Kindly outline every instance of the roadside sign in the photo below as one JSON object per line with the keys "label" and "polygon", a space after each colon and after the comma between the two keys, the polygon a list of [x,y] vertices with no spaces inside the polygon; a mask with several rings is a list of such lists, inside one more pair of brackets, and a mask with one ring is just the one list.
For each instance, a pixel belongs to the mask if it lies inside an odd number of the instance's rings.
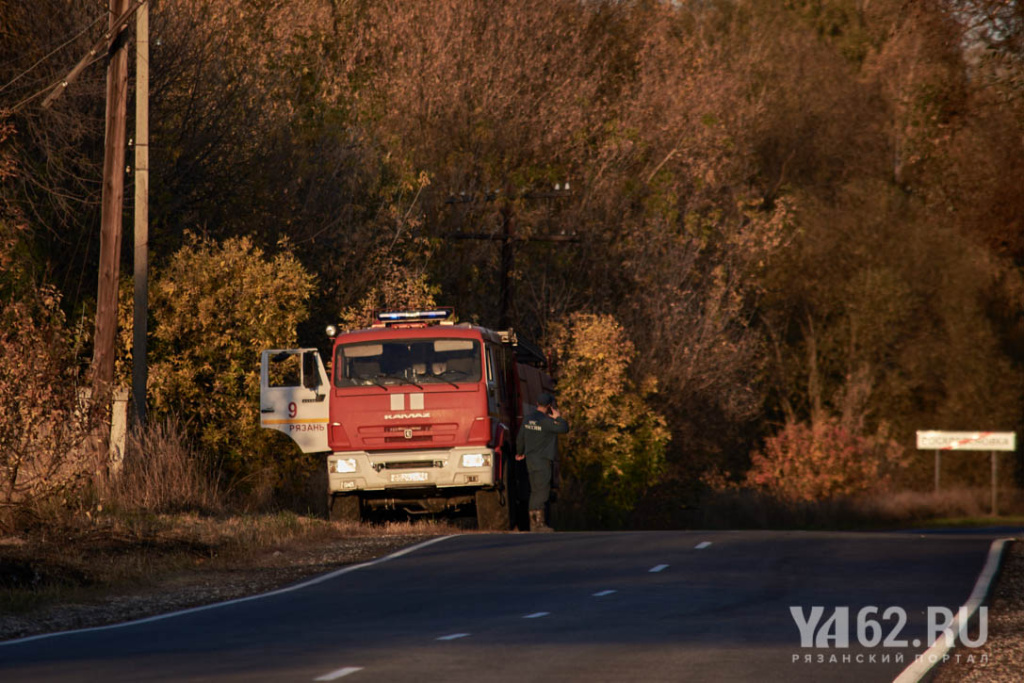
{"label": "roadside sign", "polygon": [[917,431],[917,450],[935,450],[934,488],[937,493],[940,489],[941,451],[989,451],[991,460],[991,515],[998,516],[997,494],[998,490],[998,451],[1016,451],[1016,432],[957,432],[935,431]]}
{"label": "roadside sign", "polygon": [[937,431],[916,431],[918,450],[959,450],[982,451],[1016,451],[1016,432],[959,432]]}

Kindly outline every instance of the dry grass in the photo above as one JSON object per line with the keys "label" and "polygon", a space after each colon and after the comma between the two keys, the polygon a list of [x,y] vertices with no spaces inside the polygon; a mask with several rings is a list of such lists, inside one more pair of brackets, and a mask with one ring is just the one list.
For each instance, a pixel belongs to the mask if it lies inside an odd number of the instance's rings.
{"label": "dry grass", "polygon": [[128,511],[171,512],[194,510],[209,512],[218,512],[224,510],[224,498],[217,481],[210,473],[212,469],[189,444],[184,430],[176,420],[168,420],[132,430],[126,438],[126,451],[120,468],[115,469],[96,482],[96,494],[99,500],[109,508]]}
{"label": "dry grass", "polygon": [[0,539],[0,612],[22,612],[52,604],[94,600],[108,593],[159,584],[172,576],[189,575],[194,580],[196,572],[220,572],[266,565],[268,559],[357,539],[414,540],[457,532],[453,527],[438,521],[378,525],[330,522],[287,512],[272,514],[213,517],[196,514],[131,514],[103,511],[74,527],[65,526],[61,530]]}
{"label": "dry grass", "polygon": [[722,529],[754,528],[769,529],[850,529],[963,524],[1005,524],[1008,517],[1024,515],[1024,497],[1020,492],[1009,490],[999,491],[999,517],[990,517],[990,489],[959,488],[937,492],[923,492],[905,491],[811,502],[789,501],[755,490],[725,490],[707,494],[693,513],[688,525],[697,528]]}
{"label": "dry grass", "polygon": [[456,532],[454,528],[440,521],[380,524],[337,523],[289,512],[250,512],[270,507],[228,496],[213,474],[217,470],[190,446],[182,426],[174,420],[153,424],[129,434],[122,466],[99,474],[80,499],[35,501],[14,534],[0,535],[0,611],[21,611],[78,600],[88,600],[113,592],[159,584],[169,576],[252,568],[263,563],[278,569],[295,553],[308,555],[331,545],[363,546],[360,558],[370,549],[403,545],[403,539],[418,539]]}

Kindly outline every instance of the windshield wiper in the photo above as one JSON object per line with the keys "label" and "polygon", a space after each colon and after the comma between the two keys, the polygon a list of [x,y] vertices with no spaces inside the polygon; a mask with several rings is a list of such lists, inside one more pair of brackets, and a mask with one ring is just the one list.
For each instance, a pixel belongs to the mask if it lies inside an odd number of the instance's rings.
{"label": "windshield wiper", "polygon": [[439,375],[432,373],[425,375],[426,376],[448,383],[457,389],[460,388],[458,384],[449,379],[443,377],[443,375]]}
{"label": "windshield wiper", "polygon": [[409,379],[402,376],[382,373],[381,373],[376,376],[379,378],[391,379],[396,380],[402,383],[409,384],[416,387],[421,390],[424,388],[419,384]]}

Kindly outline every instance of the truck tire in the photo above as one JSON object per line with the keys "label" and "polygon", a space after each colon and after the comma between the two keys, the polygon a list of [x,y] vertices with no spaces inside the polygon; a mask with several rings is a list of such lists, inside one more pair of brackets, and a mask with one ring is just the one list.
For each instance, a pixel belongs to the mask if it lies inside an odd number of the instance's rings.
{"label": "truck tire", "polygon": [[361,502],[359,496],[355,494],[345,495],[328,495],[328,512],[330,521],[351,522],[359,523],[362,519],[361,508]]}
{"label": "truck tire", "polygon": [[482,490],[475,493],[477,525],[478,530],[499,531],[506,531],[509,527],[509,518],[507,508],[501,504],[500,492],[496,490]]}

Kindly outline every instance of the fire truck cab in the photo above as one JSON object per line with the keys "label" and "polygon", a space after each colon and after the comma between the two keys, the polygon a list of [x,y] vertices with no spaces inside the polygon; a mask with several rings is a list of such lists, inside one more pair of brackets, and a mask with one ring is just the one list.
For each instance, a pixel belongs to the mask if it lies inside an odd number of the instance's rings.
{"label": "fire truck cab", "polygon": [[426,513],[475,507],[479,528],[506,529],[516,521],[516,493],[509,490],[516,430],[523,416],[533,410],[536,395],[553,387],[541,352],[518,338],[512,331],[499,332],[468,324],[455,324],[453,309],[379,312],[374,327],[335,335],[328,374],[317,351],[309,349],[263,351],[261,367],[261,426],[287,432],[305,452],[325,452],[328,481],[328,508],[332,519],[359,520],[371,509],[384,508]]}

